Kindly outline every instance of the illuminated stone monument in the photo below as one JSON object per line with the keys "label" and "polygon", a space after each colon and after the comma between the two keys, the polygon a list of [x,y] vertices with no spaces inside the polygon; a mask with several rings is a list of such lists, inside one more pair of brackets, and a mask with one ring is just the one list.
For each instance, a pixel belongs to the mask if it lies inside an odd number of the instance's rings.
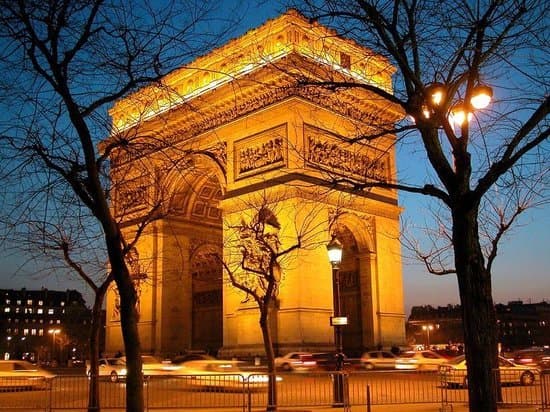
{"label": "illuminated stone monument", "polygon": [[[112,152],[113,210],[122,222],[129,243],[145,215],[155,217],[139,236],[128,262],[138,289],[142,351],[172,355],[188,349],[219,350],[223,356],[263,353],[263,347],[256,304],[229,284],[221,263],[234,264],[241,250],[231,242],[240,221],[253,218],[262,204],[278,219],[277,235],[283,248],[300,239],[301,247],[280,262],[280,287],[271,315],[272,336],[277,353],[293,350],[323,351],[334,348],[333,330],[328,321],[333,312],[333,282],[326,246],[333,235],[345,246],[340,270],[343,311],[350,321],[343,329],[344,350],[351,353],[379,345],[387,346],[404,343],[404,320],[397,192],[379,186],[360,191],[356,187],[369,182],[396,182],[394,138],[386,136],[367,143],[352,140],[402,118],[399,108],[368,91],[375,86],[391,93],[392,66],[383,58],[291,10],[164,77],[162,84],[148,87],[118,102],[112,109],[113,133],[104,146],[115,140],[128,142],[127,149]],[[107,296],[106,352],[123,350],[116,290],[112,287]],[[349,89],[332,89],[311,85],[312,81],[341,81],[352,80],[369,87]]]}

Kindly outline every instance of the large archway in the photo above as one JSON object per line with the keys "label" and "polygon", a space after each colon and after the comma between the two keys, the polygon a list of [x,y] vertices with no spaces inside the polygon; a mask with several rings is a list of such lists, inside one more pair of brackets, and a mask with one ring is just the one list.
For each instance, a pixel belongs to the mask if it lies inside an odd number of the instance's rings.
{"label": "large archway", "polygon": [[223,344],[222,306],[222,266],[220,260],[222,248],[221,240],[222,236],[222,217],[219,203],[223,195],[222,188],[215,175],[211,173],[204,172],[195,177],[190,175],[176,187],[172,204],[173,213],[169,220],[178,228],[172,235],[181,239],[180,243],[188,245],[188,253],[183,261],[182,276],[182,281],[188,290],[187,296],[191,296],[190,307],[189,325],[181,325],[177,326],[189,329],[189,341],[181,343],[181,347],[187,349],[204,350],[214,355]]}
{"label": "large archway", "polygon": [[339,273],[340,279],[340,290],[342,306],[342,313],[348,317],[348,324],[343,329],[343,334],[342,338],[343,342],[344,352],[350,356],[360,356],[363,350],[365,345],[363,341],[363,325],[362,310],[360,265],[357,242],[353,234],[347,226],[341,225],[336,232],[336,236],[343,246],[342,260]]}

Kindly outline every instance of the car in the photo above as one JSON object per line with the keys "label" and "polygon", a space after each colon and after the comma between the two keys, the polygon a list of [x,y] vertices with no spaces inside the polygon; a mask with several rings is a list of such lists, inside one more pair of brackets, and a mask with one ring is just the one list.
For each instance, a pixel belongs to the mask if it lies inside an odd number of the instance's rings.
{"label": "car", "polygon": [[[268,380],[268,375],[245,371],[240,368],[242,362],[238,361],[216,360],[193,360],[185,363],[180,378],[185,379],[185,383],[190,386],[208,389],[248,390],[258,390],[267,388]],[[277,376],[276,381],[282,381],[281,377]]]}
{"label": "car", "polygon": [[397,356],[393,353],[389,351],[377,350],[365,352],[361,357],[360,362],[362,367],[368,370],[377,369],[395,369]]}
{"label": "car", "polygon": [[4,389],[15,388],[19,389],[23,388],[36,389],[45,389],[49,387],[51,382],[55,375],[27,361],[21,360],[0,360],[0,388]]}
{"label": "car", "polygon": [[[518,384],[525,386],[532,385],[535,381],[539,371],[535,368],[519,365],[499,355],[498,359],[501,383]],[[440,368],[440,372],[448,386],[457,386],[468,387],[468,382],[467,369],[465,356],[461,355],[450,361],[445,365]]]}
{"label": "car", "polygon": [[526,349],[520,350],[513,353],[513,362],[519,365],[529,366],[533,366],[537,367],[541,369],[546,369],[550,368],[550,348],[540,347],[533,347]]}
{"label": "car", "polygon": [[292,371],[310,371],[314,370],[317,366],[316,361],[312,358],[312,353],[306,352],[290,352],[283,356],[275,358],[275,368],[278,369],[289,372]]}
{"label": "car", "polygon": [[[169,360],[161,360],[155,356],[149,355],[141,355],[142,365],[142,370],[145,377],[161,375],[176,375],[182,373],[182,366],[174,364]],[[124,356],[119,359],[123,359],[126,363],[126,358]]]}
{"label": "car", "polygon": [[[321,353],[313,353],[312,358],[316,364],[316,368],[321,370],[332,371],[336,370],[337,366],[337,353],[331,352],[323,352]],[[347,356],[344,353],[343,356],[342,369],[349,369],[351,366],[351,362]]]}
{"label": "car", "polygon": [[205,353],[196,353],[190,352],[192,353],[188,353],[181,355],[175,356],[172,360],[172,364],[177,365],[179,365],[190,361],[201,360],[216,360],[216,358]]}
{"label": "car", "polygon": [[[120,358],[100,358],[98,361],[98,376],[103,377],[108,377],[111,382],[117,382],[122,379],[125,379],[127,374],[126,362],[124,358],[118,357]],[[86,365],[86,374],[89,378],[91,374],[90,364],[87,360]]]}
{"label": "car", "polygon": [[421,351],[407,351],[400,354],[395,361],[395,369],[402,370],[426,370],[437,371],[441,365],[442,365],[449,361],[444,357],[433,351],[429,350],[425,350]]}

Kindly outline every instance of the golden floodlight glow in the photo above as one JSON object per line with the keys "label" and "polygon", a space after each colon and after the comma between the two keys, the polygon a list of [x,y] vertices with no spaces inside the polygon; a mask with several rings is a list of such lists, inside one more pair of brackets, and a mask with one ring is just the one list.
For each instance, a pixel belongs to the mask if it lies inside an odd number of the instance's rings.
{"label": "golden floodlight glow", "polygon": [[429,97],[430,101],[429,103],[434,106],[438,106],[442,104],[445,98],[446,94],[446,89],[444,84],[440,83],[433,83],[426,87],[426,92]]}
{"label": "golden floodlight glow", "polygon": [[470,100],[471,105],[476,109],[482,109],[488,106],[490,102],[493,95],[492,89],[488,86],[484,85],[477,85],[472,91],[472,96]]}
{"label": "golden floodlight glow", "polygon": [[422,111],[424,118],[429,119],[430,117],[430,112],[426,106],[423,106],[422,109]]}
{"label": "golden floodlight glow", "polygon": [[339,265],[341,262],[342,258],[342,254],[343,248],[341,243],[334,237],[333,237],[327,246],[327,250],[330,263],[333,265]]}
{"label": "golden floodlight glow", "polygon": [[465,122],[469,122],[472,117],[472,113],[468,111],[464,103],[463,102],[459,102],[451,109],[450,120],[458,126],[462,126]]}

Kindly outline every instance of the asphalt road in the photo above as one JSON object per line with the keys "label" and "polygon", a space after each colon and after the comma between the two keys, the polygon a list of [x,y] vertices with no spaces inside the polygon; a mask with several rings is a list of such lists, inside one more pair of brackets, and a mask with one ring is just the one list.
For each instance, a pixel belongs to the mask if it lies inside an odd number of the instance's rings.
{"label": "asphalt road", "polygon": [[[368,395],[373,405],[384,405],[418,403],[441,403],[442,398],[451,402],[467,402],[467,391],[462,388],[448,388],[443,385],[437,373],[427,373],[384,371],[363,372],[351,373],[346,383],[352,405],[366,405]],[[144,388],[146,404],[151,408],[238,408],[249,403],[259,406],[266,404],[267,396],[265,389],[259,389],[249,393],[235,387],[235,377],[213,377],[208,380],[198,380],[191,377],[177,377],[153,377],[147,381]],[[60,374],[52,383],[51,390],[0,390],[0,410],[45,410],[47,405],[51,404],[52,409],[78,409],[86,407],[88,380],[83,374],[76,376]],[[334,384],[330,373],[306,374],[290,373],[279,375],[283,378],[278,384],[278,405],[293,407],[332,406],[334,399]],[[125,382],[112,383],[104,380],[100,384],[102,408],[125,408]],[[540,403],[541,390],[538,380],[532,387],[508,386],[503,388],[503,396],[509,401],[533,404]]]}

